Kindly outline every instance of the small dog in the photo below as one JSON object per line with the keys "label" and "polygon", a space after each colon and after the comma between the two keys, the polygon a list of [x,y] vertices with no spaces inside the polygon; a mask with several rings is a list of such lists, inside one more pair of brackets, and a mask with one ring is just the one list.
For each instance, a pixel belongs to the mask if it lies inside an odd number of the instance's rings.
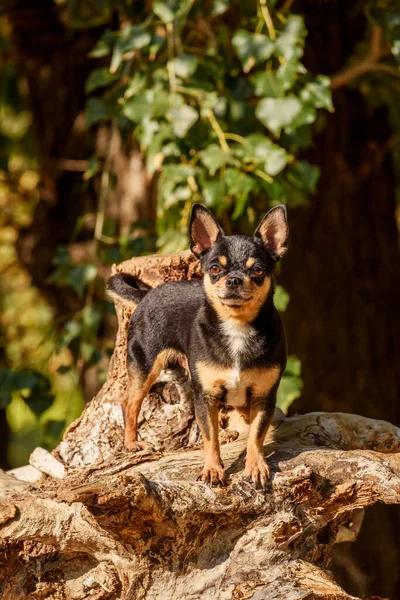
{"label": "small dog", "polygon": [[280,317],[273,303],[273,289],[272,276],[276,263],[287,250],[288,226],[285,206],[281,205],[272,208],[261,221],[253,237],[239,236],[225,236],[223,230],[209,210],[199,204],[193,204],[189,229],[192,252],[199,258],[204,277],[203,281],[190,281],[170,282],[153,289],[125,274],[115,274],[108,282],[108,293],[139,304],[132,316],[129,327],[127,364],[129,377],[128,395],[124,405],[125,427],[125,447],[132,451],[149,448],[147,444],[137,440],[137,423],[141,405],[162,370],[169,364],[179,362],[186,357],[195,394],[195,415],[203,437],[205,462],[199,478],[206,483],[223,484],[225,476],[220,454],[218,435],[218,407],[233,406],[249,423],[245,473],[256,485],[264,487],[269,477],[269,470],[264,458],[263,443],[273,415],[279,383],[286,364],[287,353],[285,336]]}

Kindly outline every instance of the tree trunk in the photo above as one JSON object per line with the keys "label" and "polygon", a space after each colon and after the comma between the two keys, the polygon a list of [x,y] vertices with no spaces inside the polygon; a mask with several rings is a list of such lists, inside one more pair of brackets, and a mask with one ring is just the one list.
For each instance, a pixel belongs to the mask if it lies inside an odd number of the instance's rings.
{"label": "tree trunk", "polygon": [[[188,384],[181,375],[179,381],[156,384],[143,409],[140,430],[141,439],[151,439],[157,452],[129,454],[122,446],[122,413],[119,404],[126,387],[126,334],[132,306],[118,300],[119,329],[108,379],[102,390],[66,434],[51,458],[37,451],[31,462],[48,474],[22,492],[21,482],[6,474],[0,477],[3,499],[0,503],[0,593],[2,600],[64,599],[139,599],[204,600],[213,599],[294,600],[304,598],[346,600],[355,599],[339,587],[328,570],[334,543],[354,540],[360,530],[364,507],[377,503],[400,504],[400,430],[388,423],[347,414],[321,412],[286,418],[278,410],[264,449],[273,475],[267,490],[257,490],[242,477],[246,444],[245,428],[230,420],[229,427],[238,427],[237,433],[224,429],[225,439],[237,439],[222,445],[222,456],[228,475],[227,488],[212,488],[196,480],[203,462]],[[157,256],[131,260],[115,269],[139,276],[152,286],[164,280],[199,277],[198,263],[189,253],[167,257]]]}
{"label": "tree trunk", "polygon": [[[282,283],[289,293],[291,301],[284,319],[288,337],[289,351],[299,356],[303,363],[304,390],[301,400],[293,407],[303,410],[337,410],[358,412],[372,418],[386,419],[400,424],[400,322],[397,315],[400,302],[400,268],[398,232],[395,217],[395,181],[391,157],[385,144],[391,135],[387,110],[368,107],[365,97],[356,89],[343,87],[333,93],[335,111],[327,120],[323,132],[314,138],[314,144],[307,157],[321,168],[321,176],[317,193],[305,208],[292,209],[290,214],[291,250],[282,264]],[[353,0],[350,4],[337,2],[323,3],[318,1],[299,4],[308,29],[305,62],[313,73],[333,74],[342,69],[367,30],[364,14],[364,4]]]}
{"label": "tree trunk", "polygon": [[[301,358],[304,383],[303,395],[290,410],[305,412],[314,410],[354,412],[376,419],[384,419],[396,424],[400,423],[400,322],[397,315],[400,302],[400,269],[398,235],[395,217],[396,204],[394,171],[387,143],[392,134],[385,108],[371,109],[356,83],[339,89],[332,94],[335,111],[326,121],[326,128],[313,139],[314,145],[306,156],[322,170],[317,194],[311,198],[308,207],[290,210],[291,248],[282,264],[281,282],[291,295],[288,310],[283,316],[290,352]],[[342,583],[354,580],[349,590],[371,589],[390,598],[400,598],[400,579],[397,566],[400,560],[400,546],[397,533],[400,526],[400,509],[377,507],[366,520],[364,542],[335,550],[335,567]],[[364,14],[365,4],[354,0],[350,2],[299,2],[292,7],[303,13],[308,31],[305,64],[314,73],[335,74],[343,68],[368,30]],[[359,587],[354,584],[356,570],[363,574]]]}

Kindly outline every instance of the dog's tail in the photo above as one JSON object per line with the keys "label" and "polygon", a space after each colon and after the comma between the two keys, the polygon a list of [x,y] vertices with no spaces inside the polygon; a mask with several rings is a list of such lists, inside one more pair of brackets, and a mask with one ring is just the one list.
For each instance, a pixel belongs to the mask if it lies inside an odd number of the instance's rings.
{"label": "dog's tail", "polygon": [[106,289],[109,296],[116,298],[122,298],[127,301],[139,304],[144,297],[152,288],[131,275],[124,273],[117,273],[108,280]]}

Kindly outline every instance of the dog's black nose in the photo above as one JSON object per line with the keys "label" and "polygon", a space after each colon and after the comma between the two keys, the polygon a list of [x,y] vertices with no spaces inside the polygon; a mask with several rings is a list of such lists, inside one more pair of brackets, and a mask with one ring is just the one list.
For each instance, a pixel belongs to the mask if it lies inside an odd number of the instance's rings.
{"label": "dog's black nose", "polygon": [[244,281],[240,278],[236,276],[234,277],[230,277],[228,278],[226,283],[227,287],[234,289],[240,286],[243,282]]}

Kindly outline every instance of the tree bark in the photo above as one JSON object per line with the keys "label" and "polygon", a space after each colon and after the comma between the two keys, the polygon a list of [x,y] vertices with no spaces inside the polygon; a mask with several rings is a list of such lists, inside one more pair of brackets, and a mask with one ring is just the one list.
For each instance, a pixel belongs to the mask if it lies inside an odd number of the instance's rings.
{"label": "tree bark", "polygon": [[[310,161],[320,167],[321,175],[316,195],[310,199],[308,207],[290,210],[291,248],[282,264],[281,281],[290,294],[290,304],[284,317],[290,351],[300,357],[303,366],[304,390],[302,397],[294,406],[294,410],[336,410],[358,412],[372,418],[384,418],[396,424],[400,422],[400,322],[397,315],[400,302],[400,271],[398,231],[395,216],[396,207],[394,170],[387,142],[392,133],[386,108],[372,109],[363,94],[357,89],[358,79],[352,87],[344,87],[334,92],[333,101],[335,111],[327,120],[322,132],[314,137],[312,149],[306,153]],[[333,74],[341,70],[366,35],[365,3],[353,0],[349,3],[299,2],[298,7],[304,15],[308,33],[305,55],[306,66],[314,73]]]}
{"label": "tree bark", "polygon": [[[328,570],[334,544],[355,539],[362,523],[363,508],[377,503],[400,504],[400,429],[388,423],[348,414],[321,412],[287,418],[278,410],[264,449],[271,471],[271,482],[266,490],[257,490],[243,476],[247,427],[230,419],[223,436],[222,455],[228,476],[228,486],[214,489],[196,480],[204,460],[193,412],[189,385],[181,373],[178,380],[156,383],[141,414],[140,436],[155,443],[157,452],[132,454],[124,450],[122,414],[119,404],[126,387],[126,329],[133,306],[117,301],[119,329],[108,379],[102,390],[67,432],[50,460],[40,463],[41,452],[35,454],[35,466],[49,474],[21,492],[21,482],[5,474],[0,478],[3,498],[0,502],[0,595],[3,600],[39,599],[139,599],[204,600],[213,599],[294,600],[303,598],[349,600],[356,598],[339,587]],[[138,276],[151,286],[165,280],[199,277],[199,265],[192,255],[184,253],[170,257],[155,256],[132,260],[113,269]],[[55,457],[64,467],[58,471],[53,465]]]}

